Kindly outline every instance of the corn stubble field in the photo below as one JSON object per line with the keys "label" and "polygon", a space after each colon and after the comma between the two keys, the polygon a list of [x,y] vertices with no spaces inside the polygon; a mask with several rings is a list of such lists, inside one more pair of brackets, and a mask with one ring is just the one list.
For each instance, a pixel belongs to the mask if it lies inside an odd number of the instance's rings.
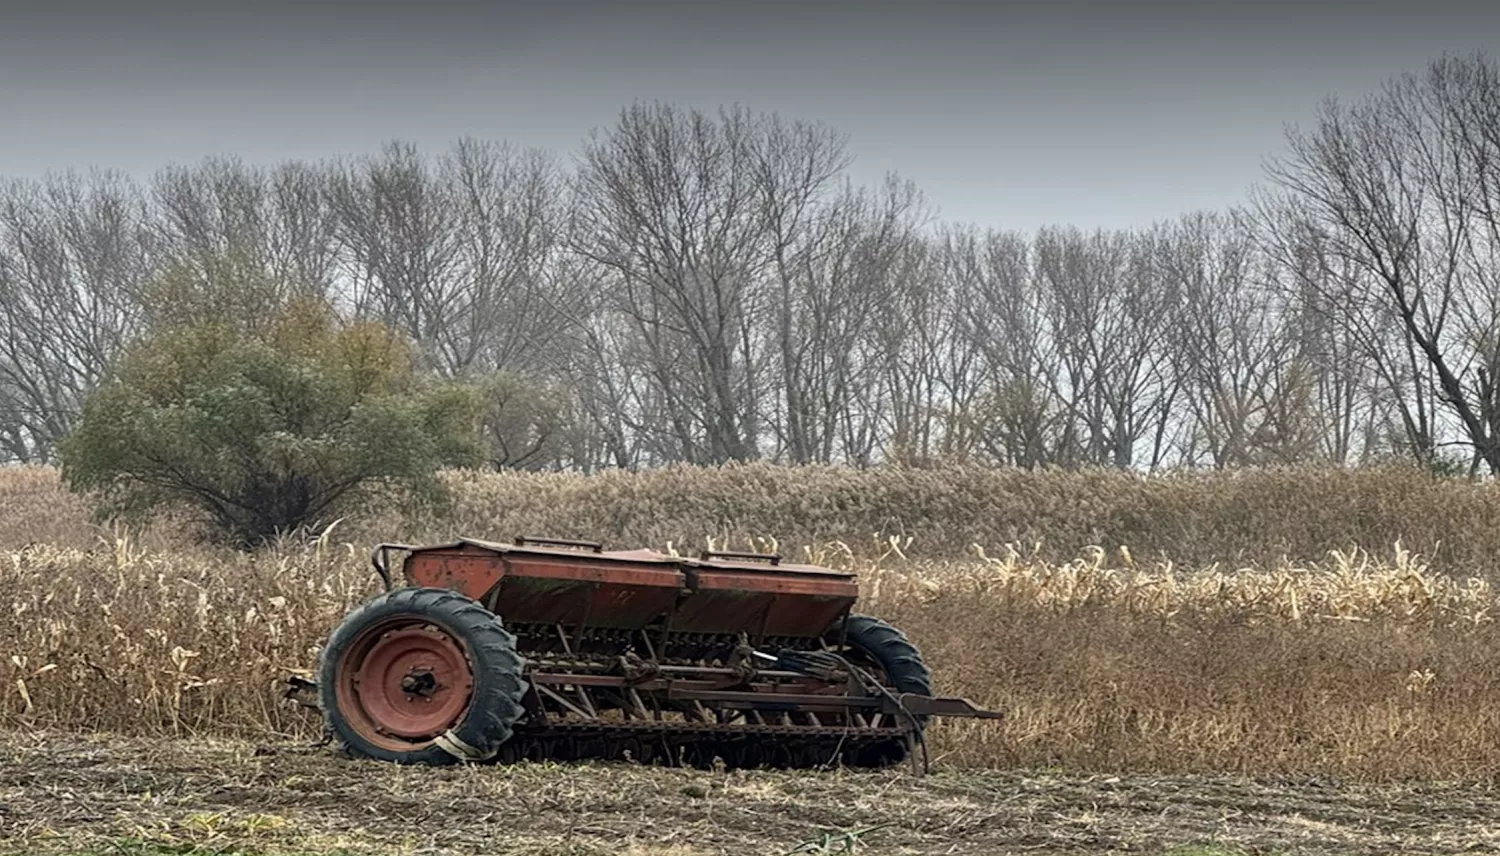
{"label": "corn stubble field", "polygon": [[[1500,846],[1491,782],[1500,771],[1500,648],[1492,564],[1500,552],[1500,488],[1398,469],[1265,471],[1147,478],[1117,473],[1027,473],[973,469],[852,471],[759,466],[592,476],[451,474],[456,501],[440,515],[413,507],[343,522],[321,537],[248,556],[197,545],[173,522],[134,535],[93,526],[50,469],[0,472],[0,852],[33,853],[871,853],[1121,852],[1242,853],[1464,852]],[[603,538],[611,545],[687,549],[715,543],[769,548],[860,573],[864,609],[903,627],[929,658],[939,689],[1006,712],[1003,722],[942,721],[929,735],[935,774],[660,771],[620,763],[412,770],[349,761],[306,745],[318,736],[317,719],[278,700],[278,681],[313,664],[322,638],[351,606],[378,590],[367,564],[368,545],[380,540],[436,541],[458,533],[502,539],[521,534]]]}

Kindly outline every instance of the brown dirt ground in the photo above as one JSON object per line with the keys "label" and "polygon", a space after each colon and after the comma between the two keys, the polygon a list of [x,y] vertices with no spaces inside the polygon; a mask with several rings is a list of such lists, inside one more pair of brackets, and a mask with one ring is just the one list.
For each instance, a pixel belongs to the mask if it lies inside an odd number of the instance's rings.
{"label": "brown dirt ground", "polygon": [[1102,777],[1049,772],[973,771],[939,768],[923,779],[906,772],[858,773],[721,772],[652,768],[626,764],[532,764],[435,769],[350,761],[329,750],[201,740],[154,742],[93,735],[0,733],[0,854],[122,854],[126,856],[288,854],[630,854],[636,856],[821,853],[912,854],[1098,853],[1285,854],[1463,853],[1500,850],[1500,792],[1485,784],[1358,785],[1325,780],[1263,781],[1226,777]]}

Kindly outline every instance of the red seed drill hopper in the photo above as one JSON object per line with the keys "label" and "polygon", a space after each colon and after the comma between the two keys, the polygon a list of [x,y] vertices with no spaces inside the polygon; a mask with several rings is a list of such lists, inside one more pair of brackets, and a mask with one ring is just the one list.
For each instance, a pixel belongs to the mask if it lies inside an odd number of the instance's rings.
{"label": "red seed drill hopper", "polygon": [[[294,678],[291,692],[315,696],[332,735],[354,755],[404,763],[631,758],[643,762],[741,767],[887,766],[917,756],[923,730],[930,716],[997,717],[963,699],[933,698],[929,672],[918,651],[894,626],[853,612],[859,591],[853,574],[785,561],[773,554],[706,552],[693,559],[646,550],[606,551],[596,542],[518,537],[512,545],[468,539],[437,546],[380,545],[371,559],[387,590],[351,612],[326,640],[315,684]],[[404,551],[405,588],[392,585],[390,555]]]}

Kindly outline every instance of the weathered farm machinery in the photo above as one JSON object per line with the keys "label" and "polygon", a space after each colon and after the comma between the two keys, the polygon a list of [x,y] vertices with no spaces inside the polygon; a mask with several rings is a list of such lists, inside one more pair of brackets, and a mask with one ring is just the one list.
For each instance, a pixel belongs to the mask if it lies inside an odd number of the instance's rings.
{"label": "weathered farm machinery", "polygon": [[[371,559],[387,590],[351,612],[326,640],[315,683],[293,678],[293,690],[313,695],[331,733],[354,755],[405,763],[533,759],[630,758],[644,762],[743,767],[886,766],[917,757],[929,716],[996,717],[963,699],[932,697],[929,670],[905,635],[881,620],[851,613],[859,592],[854,575],[822,567],[788,563],[773,554],[708,552],[691,559],[647,550],[604,551],[599,543],[519,537],[512,545],[468,539],[437,546],[380,545]],[[393,584],[390,558],[404,552],[405,588]]]}

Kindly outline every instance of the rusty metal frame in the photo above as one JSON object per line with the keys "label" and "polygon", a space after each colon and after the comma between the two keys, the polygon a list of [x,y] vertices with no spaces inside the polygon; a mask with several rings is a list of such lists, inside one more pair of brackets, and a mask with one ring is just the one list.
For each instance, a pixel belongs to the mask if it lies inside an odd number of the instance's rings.
{"label": "rusty metal frame", "polygon": [[[642,551],[606,552],[599,542],[522,536],[511,546],[469,540],[429,548],[393,543],[377,545],[370,562],[389,591],[393,586],[390,553],[405,550],[404,574],[409,584],[446,586],[469,594],[503,619],[507,602],[526,616],[532,608],[550,616],[507,621],[513,631],[541,647],[521,652],[527,657],[525,716],[516,726],[517,736],[529,740],[572,739],[571,734],[652,735],[670,750],[668,735],[717,735],[722,738],[766,734],[844,741],[901,741],[911,749],[921,742],[921,719],[932,716],[999,718],[964,699],[899,694],[856,666],[835,656],[843,666],[802,663],[782,668],[779,656],[759,652],[761,644],[779,645],[791,628],[794,648],[847,650],[847,621],[858,593],[853,575],[824,568],[784,563],[780,554],[706,551],[691,559]],[[623,655],[639,645],[645,657]]]}
{"label": "rusty metal frame", "polygon": [[[992,719],[1001,715],[980,709],[966,699],[871,693],[860,688],[838,687],[797,672],[773,669],[757,673],[755,681],[725,682],[727,669],[715,667],[664,666],[662,676],[636,681],[623,674],[553,670],[544,665],[527,675],[534,692],[586,721],[602,721],[598,711],[617,708],[602,702],[593,694],[601,690],[615,691],[623,702],[618,709],[636,714],[651,712],[656,721],[672,702],[693,702],[696,709],[715,713],[808,714],[808,727],[861,728],[897,737],[913,729],[911,717],[941,716]],[[531,727],[568,724],[540,705],[542,715],[528,722]],[[825,726],[815,717],[817,713],[843,713],[849,718],[849,725]],[[576,704],[563,695],[563,690],[572,690],[580,702]],[[889,716],[890,725],[880,724]]]}
{"label": "rusty metal frame", "polygon": [[372,550],[371,563],[374,570],[381,579],[387,592],[391,591],[394,586],[389,567],[389,555],[391,551],[404,551],[409,553],[423,548],[413,545],[398,543],[380,543]]}

